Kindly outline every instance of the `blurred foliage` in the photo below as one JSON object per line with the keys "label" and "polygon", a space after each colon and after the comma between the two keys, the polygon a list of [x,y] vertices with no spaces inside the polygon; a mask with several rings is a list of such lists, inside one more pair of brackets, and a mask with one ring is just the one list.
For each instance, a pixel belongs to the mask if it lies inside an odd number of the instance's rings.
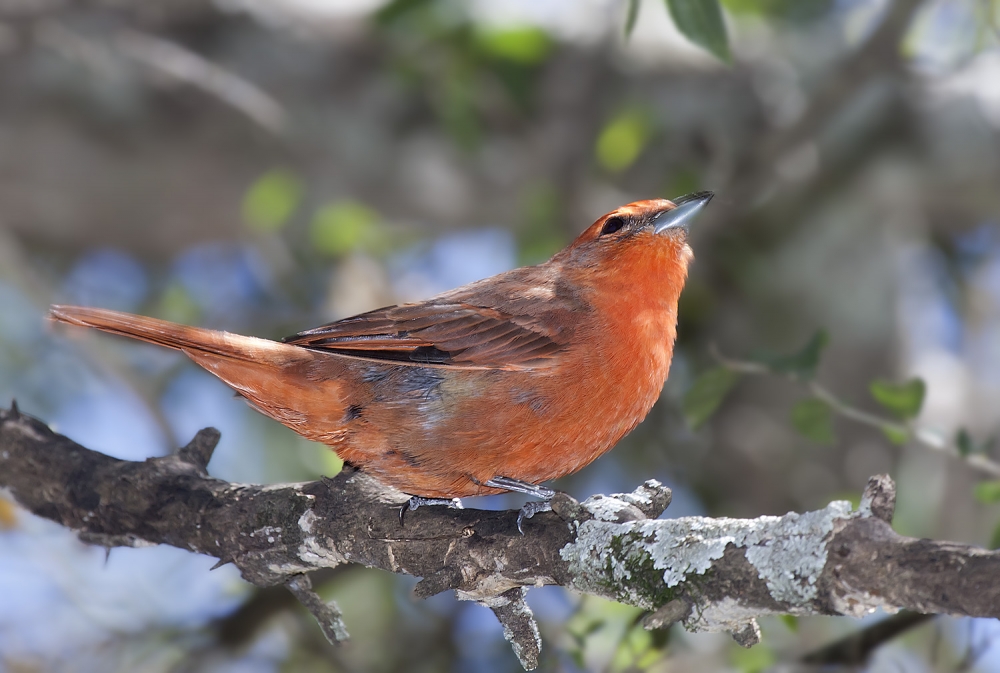
{"label": "blurred foliage", "polygon": [[718,0],[666,0],[670,14],[680,32],[693,42],[704,48],[722,61],[728,63],[732,61],[727,32]]}
{"label": "blurred foliage", "polygon": [[836,439],[833,428],[833,415],[830,406],[822,400],[814,398],[807,398],[796,403],[791,410],[790,419],[792,425],[802,436],[819,444],[830,445],[834,443]]}
{"label": "blurred foliage", "polygon": [[976,500],[983,504],[992,504],[1000,501],[1000,480],[994,480],[992,481],[987,481],[976,484],[973,490]]}
{"label": "blurred foliage", "polygon": [[729,12],[735,15],[750,15],[765,19],[799,22],[806,22],[822,18],[829,13],[834,4],[834,0],[721,0],[722,6]]}
{"label": "blurred foliage", "polygon": [[560,213],[564,206],[561,202],[559,191],[550,183],[540,182],[531,185],[522,196],[520,217],[521,223],[518,229],[518,264],[529,265],[543,262],[567,244],[566,236],[558,227]]}
{"label": "blurred foliage", "polygon": [[766,643],[761,644],[750,648],[734,647],[730,650],[732,664],[736,669],[742,673],[760,673],[772,667],[776,661],[774,652]]}
{"label": "blurred foliage", "polygon": [[967,428],[961,427],[955,434],[954,442],[958,451],[961,456],[966,457],[973,455],[992,455],[998,444],[998,439],[1000,435],[995,434],[984,440],[978,441],[974,438]]}
{"label": "blurred foliage", "polygon": [[156,316],[169,321],[187,324],[196,324],[200,322],[201,311],[198,305],[191,297],[187,290],[180,283],[170,283],[162,292],[154,312]]}
{"label": "blurred foliage", "polygon": [[359,202],[351,200],[342,200],[327,204],[316,211],[310,226],[310,237],[313,247],[318,253],[331,256],[339,256],[355,251],[363,251],[378,254],[386,252],[390,245],[390,240],[378,214],[371,208]]}
{"label": "blurred foliage", "polygon": [[262,175],[249,187],[244,198],[242,211],[245,220],[250,227],[262,231],[277,231],[286,225],[299,206],[304,189],[297,177],[290,170],[278,168],[269,171]]}
{"label": "blurred foliage", "polygon": [[780,622],[784,624],[788,630],[794,633],[798,632],[799,628],[799,618],[794,615],[787,614],[779,616]]}
{"label": "blurred foliage", "polygon": [[955,442],[959,452],[962,456],[967,456],[974,452],[976,449],[970,434],[966,428],[960,428],[956,434]]}
{"label": "blurred foliage", "polygon": [[484,55],[502,62],[508,62],[524,66],[538,66],[547,58],[553,47],[552,42],[547,33],[538,28],[527,27],[500,30],[496,29],[490,30],[481,29],[476,32],[476,44]]}
{"label": "blurred foliage", "polygon": [[567,622],[566,631],[573,644],[565,651],[580,670],[604,670],[615,673],[648,670],[665,659],[670,638],[670,629],[648,630],[643,628],[640,621],[645,613],[640,609],[615,603],[591,596],[585,596],[580,602],[576,611]]}
{"label": "blurred foliage", "polygon": [[702,425],[712,416],[740,378],[739,374],[727,368],[721,366],[706,371],[698,377],[684,398],[683,403],[684,412],[692,428],[696,429]]}
{"label": "blurred foliage", "polygon": [[624,32],[626,39],[630,36],[635,27],[638,16],[641,3],[641,0],[628,0],[626,18],[624,28]]}
{"label": "blurred foliage", "polygon": [[890,424],[883,424],[880,428],[882,433],[888,441],[897,446],[904,446],[910,439],[910,433],[908,429]]}
{"label": "blurred foliage", "polygon": [[775,373],[782,374],[805,381],[811,380],[815,377],[822,355],[829,342],[829,334],[824,330],[819,330],[798,352],[785,356],[761,356],[756,359]]}
{"label": "blurred foliage", "polygon": [[901,384],[897,384],[877,379],[870,384],[870,391],[873,397],[881,406],[901,419],[912,419],[919,415],[926,395],[926,384],[921,378],[915,378]]}
{"label": "blurred foliage", "polygon": [[[535,27],[486,28],[474,26],[461,6],[451,6],[435,0],[392,0],[374,15],[375,25],[391,38],[388,43],[394,71],[428,107],[461,147],[471,151],[478,146],[489,120],[504,116],[522,117],[530,112],[538,71],[552,49],[552,41],[545,32]],[[494,96],[495,91],[503,94],[502,100]],[[498,109],[497,103],[507,102]]]}
{"label": "blurred foliage", "polygon": [[632,108],[620,112],[610,120],[599,133],[595,147],[595,153],[598,163],[606,170],[615,173],[623,171],[633,165],[646,145],[651,133],[649,115],[641,110]]}

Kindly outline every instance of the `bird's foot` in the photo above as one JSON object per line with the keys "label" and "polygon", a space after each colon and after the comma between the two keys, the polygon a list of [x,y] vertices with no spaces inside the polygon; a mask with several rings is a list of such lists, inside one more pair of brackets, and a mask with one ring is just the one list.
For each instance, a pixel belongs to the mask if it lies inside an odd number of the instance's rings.
{"label": "bird's foot", "polygon": [[407,503],[401,506],[399,513],[400,524],[402,527],[405,512],[415,510],[422,506],[438,505],[447,507],[453,509],[464,509],[460,499],[458,498],[428,498],[417,496],[412,496]]}
{"label": "bird's foot", "polygon": [[552,511],[552,506],[550,500],[544,500],[540,501],[530,501],[525,503],[520,510],[517,519],[517,527],[522,536],[524,532],[522,525],[524,520],[532,518],[535,514],[543,512]]}
{"label": "bird's foot", "polygon": [[520,533],[524,534],[522,525],[524,520],[532,518],[535,514],[552,510],[551,500],[557,492],[552,489],[520,480],[501,476],[497,476],[485,482],[486,486],[513,491],[540,498],[540,501],[530,501],[524,504],[518,515],[517,522],[517,527]]}

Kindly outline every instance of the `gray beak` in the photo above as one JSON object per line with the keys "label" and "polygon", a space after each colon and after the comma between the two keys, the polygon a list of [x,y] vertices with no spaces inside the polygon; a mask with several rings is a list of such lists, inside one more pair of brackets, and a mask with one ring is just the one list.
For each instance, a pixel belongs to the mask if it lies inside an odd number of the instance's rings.
{"label": "gray beak", "polygon": [[701,191],[683,196],[674,200],[675,208],[659,214],[653,222],[653,230],[656,235],[672,229],[680,228],[687,232],[692,222],[715,195],[710,191]]}

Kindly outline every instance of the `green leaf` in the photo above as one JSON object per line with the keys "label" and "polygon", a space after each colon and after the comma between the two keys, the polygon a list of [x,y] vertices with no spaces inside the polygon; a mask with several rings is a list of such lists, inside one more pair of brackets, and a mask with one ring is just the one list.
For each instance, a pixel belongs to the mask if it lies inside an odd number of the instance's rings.
{"label": "green leaf", "polygon": [[966,428],[961,428],[956,434],[955,441],[956,447],[959,453],[962,457],[966,457],[975,451],[976,448],[970,434]]}
{"label": "green leaf", "polygon": [[244,220],[249,226],[260,231],[277,231],[286,225],[299,206],[303,191],[302,185],[296,176],[286,169],[273,169],[260,176],[250,187],[244,197],[242,205],[242,212]]}
{"label": "green leaf", "polygon": [[604,126],[598,137],[595,149],[596,158],[601,166],[611,172],[620,172],[631,166],[639,156],[645,146],[650,134],[649,122],[647,116],[638,110],[632,109],[620,113]]}
{"label": "green leaf", "polygon": [[873,381],[870,385],[870,391],[874,399],[886,409],[902,419],[914,418],[920,413],[926,393],[926,384],[921,378],[915,378],[901,384],[896,384],[881,380]]}
{"label": "green leaf", "polygon": [[1000,548],[1000,522],[994,529],[990,539],[989,548],[995,550]]}
{"label": "green leaf", "polygon": [[885,437],[894,445],[901,446],[907,443],[911,437],[911,433],[906,429],[893,424],[882,424],[880,429]]}
{"label": "green leaf", "polygon": [[683,410],[692,428],[698,428],[710,418],[740,378],[739,374],[723,367],[717,367],[706,372],[699,376],[685,396],[683,402]]}
{"label": "green leaf", "polygon": [[624,33],[626,39],[629,38],[634,29],[638,16],[641,0],[628,0],[628,4]]}
{"label": "green leaf", "polygon": [[691,41],[704,48],[722,61],[730,64],[731,58],[727,32],[718,0],[665,0],[670,14],[679,31]]}
{"label": "green leaf", "polygon": [[355,250],[362,249],[371,252],[382,252],[388,245],[388,236],[380,224],[380,218],[376,212],[364,204],[350,200],[344,200],[331,203],[318,210],[313,219],[310,228],[310,238],[315,249],[320,253],[332,256],[339,256]]}
{"label": "green leaf", "polygon": [[497,30],[483,31],[477,35],[477,41],[481,49],[488,55],[498,59],[526,66],[536,65],[545,60],[552,48],[552,41],[544,31],[535,27],[520,27]]}
{"label": "green leaf", "polygon": [[797,633],[799,629],[799,622],[798,618],[794,615],[788,614],[784,614],[779,616],[780,621],[793,633]]}
{"label": "green leaf", "polygon": [[827,403],[817,398],[807,398],[797,403],[793,408],[791,414],[791,423],[798,432],[806,438],[821,444],[832,444],[835,440],[832,422],[832,411]]}
{"label": "green leaf", "polygon": [[1000,502],[1000,480],[993,480],[977,483],[974,488],[973,492],[975,499],[982,504],[990,504]]}
{"label": "green leaf", "polygon": [[770,368],[779,373],[789,375],[804,380],[810,380],[814,378],[821,359],[822,354],[829,341],[829,336],[826,330],[821,329],[814,334],[801,350],[792,355],[757,359],[762,363],[767,364]]}

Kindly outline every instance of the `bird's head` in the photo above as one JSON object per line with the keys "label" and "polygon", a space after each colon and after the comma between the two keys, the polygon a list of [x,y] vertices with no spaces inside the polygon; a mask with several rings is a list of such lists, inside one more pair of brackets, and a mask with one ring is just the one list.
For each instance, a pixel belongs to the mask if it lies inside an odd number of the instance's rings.
{"label": "bird's head", "polygon": [[554,258],[563,264],[564,268],[611,282],[615,277],[625,283],[647,281],[653,282],[656,277],[666,274],[682,285],[687,272],[687,267],[693,256],[687,240],[690,225],[713,197],[713,192],[703,191],[686,195],[675,200],[655,199],[632,202],[600,217],[569,246]]}

